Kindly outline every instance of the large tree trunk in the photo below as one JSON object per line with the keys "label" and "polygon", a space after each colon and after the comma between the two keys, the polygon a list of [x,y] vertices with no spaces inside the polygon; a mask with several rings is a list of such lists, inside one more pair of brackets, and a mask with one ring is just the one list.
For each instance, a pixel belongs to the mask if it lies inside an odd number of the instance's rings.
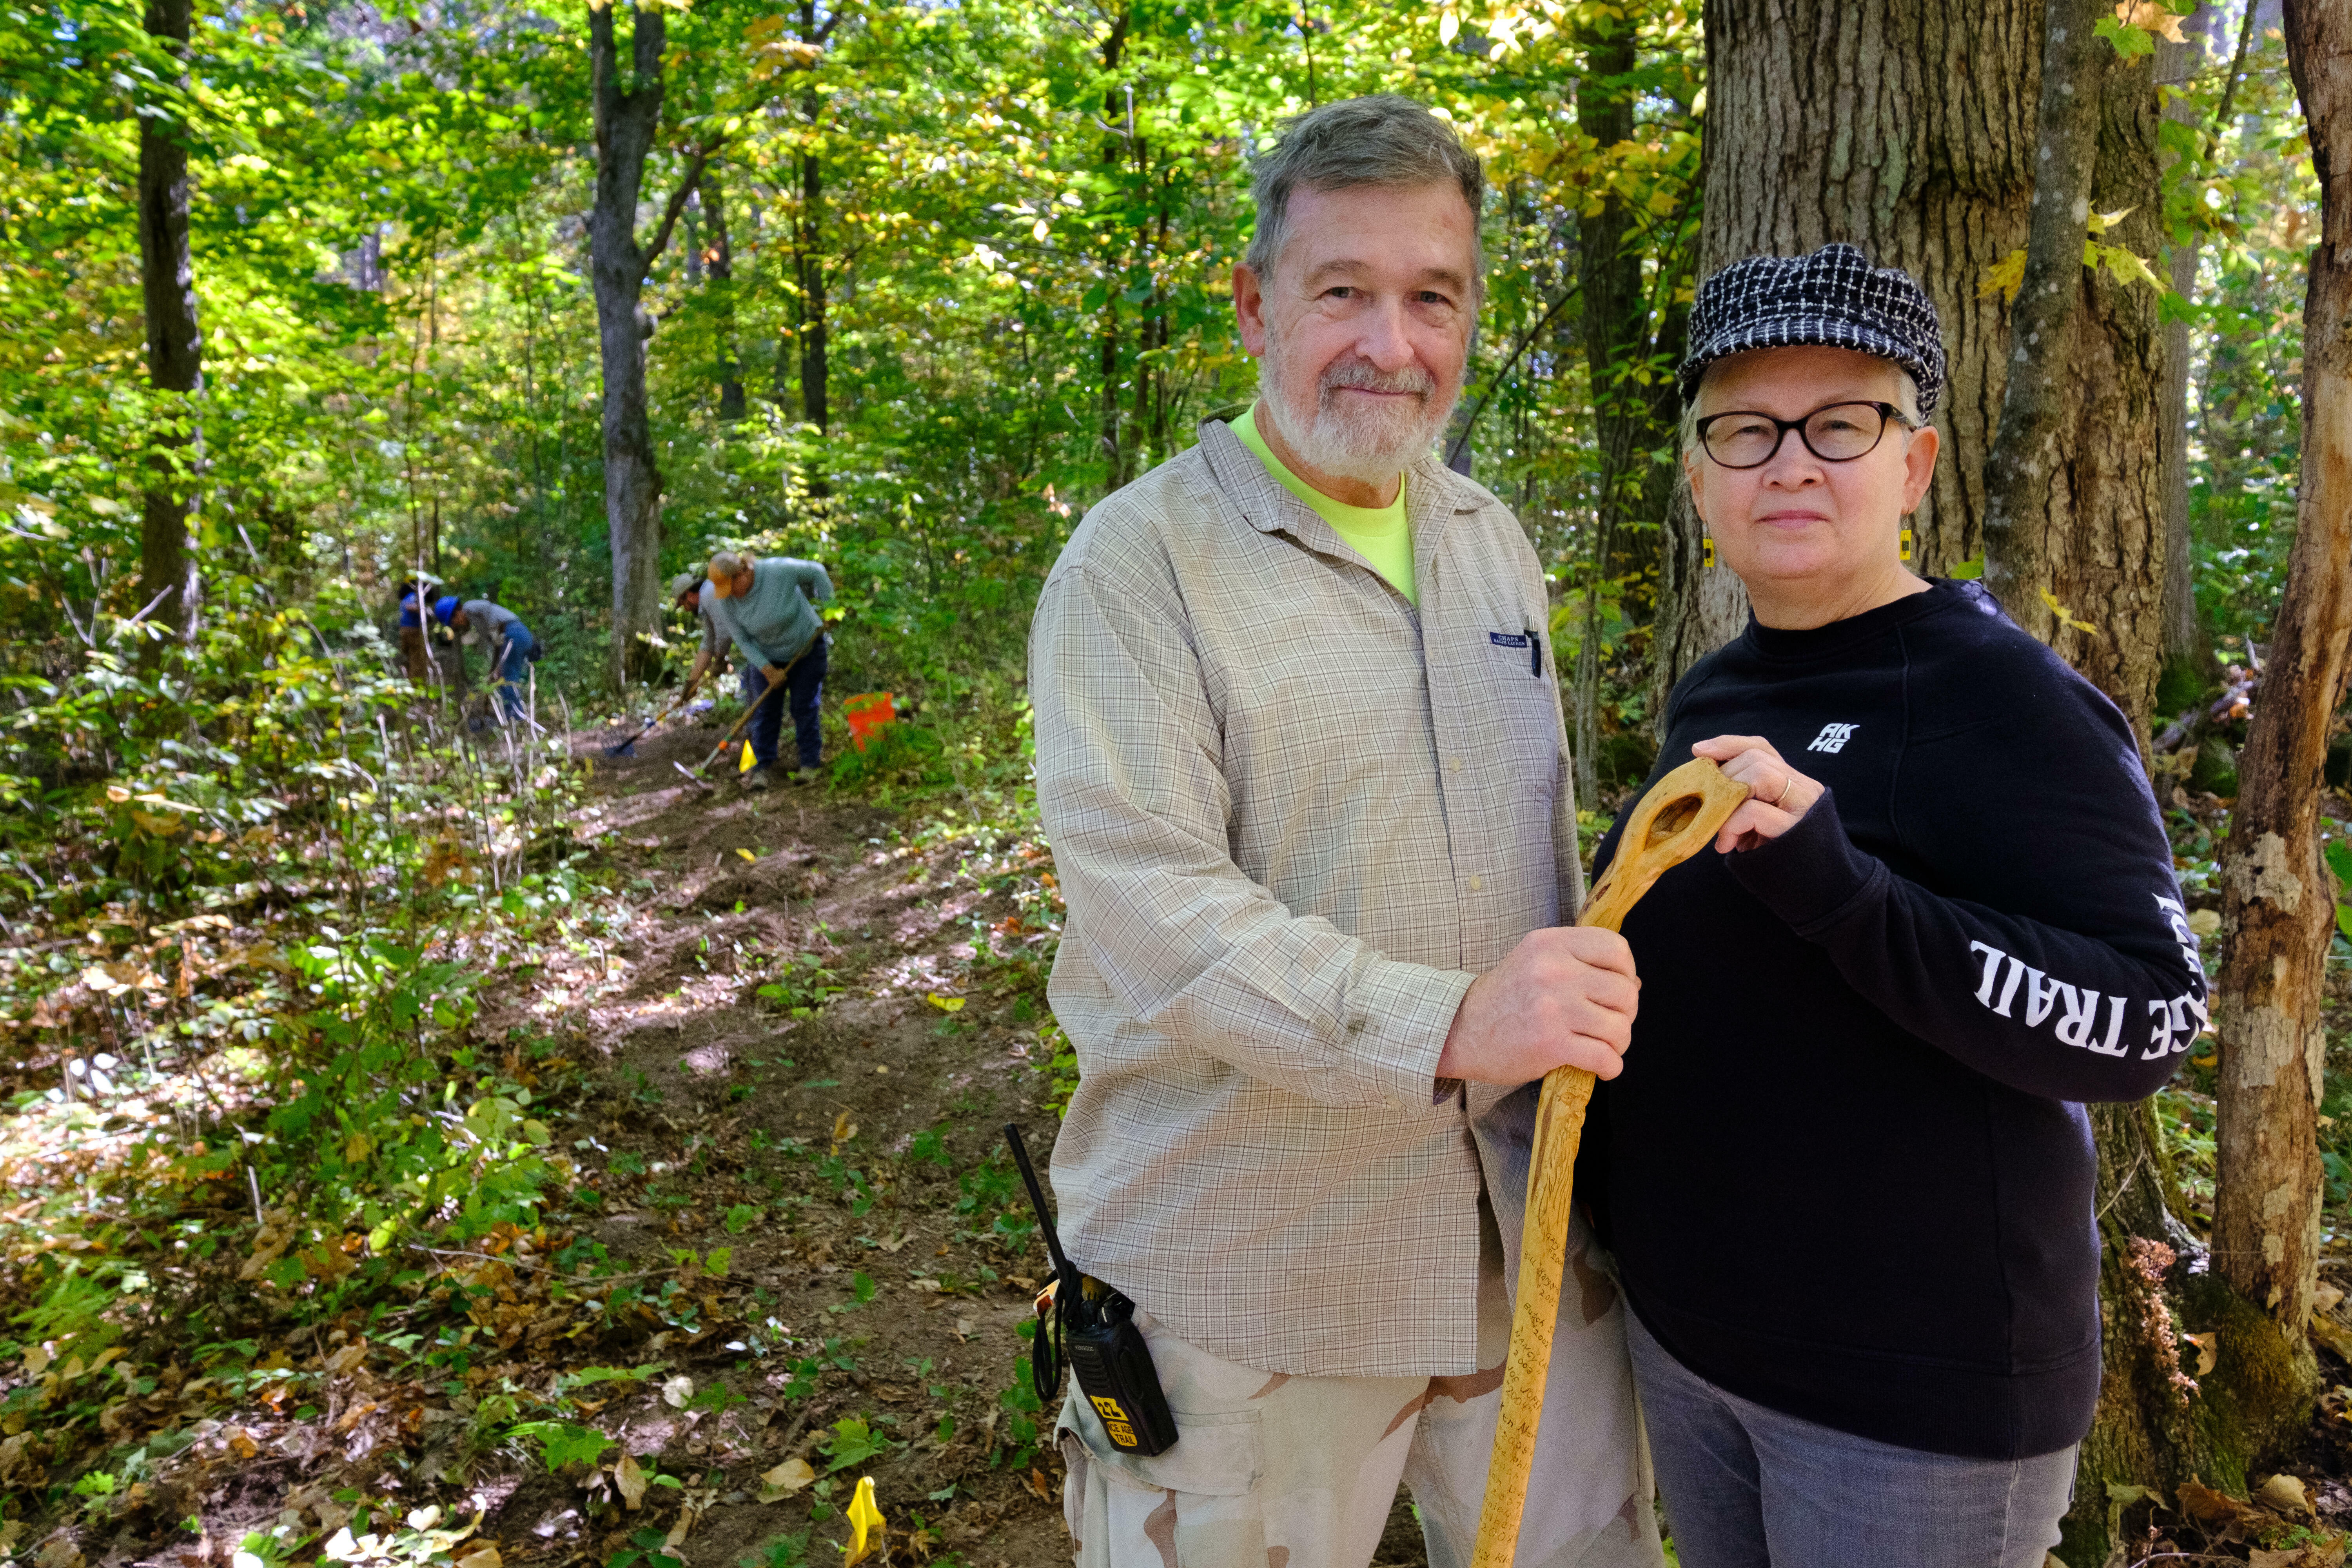
{"label": "large tree trunk", "polygon": [[658,5],[634,9],[630,69],[621,69],[614,33],[614,4],[591,7],[591,47],[597,171],[590,223],[591,261],[600,336],[606,509],[613,562],[612,675],[618,687],[650,672],[658,660],[650,636],[657,630],[660,609],[660,477],[650,435],[646,390],[646,349],[655,323],[640,304],[644,279],[667,244],[714,143],[696,150],[650,243],[640,247],[635,235],[645,166],[660,123],[666,24]]}
{"label": "large tree trunk", "polygon": [[2344,694],[2352,648],[2352,14],[2337,0],[2286,0],[2284,20],[2290,68],[2305,110],[2322,195],[2321,239],[2309,267],[2305,322],[2302,469],[2297,529],[2263,683],[2240,762],[2240,786],[2224,854],[2223,934],[2228,946],[2217,997],[2221,1035],[2215,1267],[2225,1281],[2267,1313],[2300,1375],[2303,1402],[2277,1414],[2288,1430],[2299,1429],[2316,1376],[2305,1337],[2315,1281],[2323,1182],[2315,1133],[2326,1048],[2320,1006],[2334,912],[2329,876],[2319,855],[2317,816],[2331,716]]}
{"label": "large tree trunk", "polygon": [[[201,342],[190,243],[187,157],[177,122],[156,113],[140,116],[139,222],[148,369],[163,426],[152,438],[143,497],[139,595],[148,618],[186,638],[193,636],[198,616],[200,579],[189,532],[194,502],[194,395],[202,387]],[[144,16],[145,31],[166,44],[184,63],[191,36],[191,0],[148,0]]]}
{"label": "large tree trunk", "polygon": [[606,510],[613,565],[612,671],[617,686],[647,671],[659,612],[660,477],[650,435],[646,396],[646,342],[653,326],[640,309],[642,285],[650,258],[636,242],[635,227],[644,169],[660,121],[666,22],[658,6],[633,10],[632,69],[620,68],[614,37],[615,4],[590,10],[597,167],[590,232],[603,379],[603,427]]}
{"label": "large tree trunk", "polygon": [[[1578,218],[1578,257],[1583,346],[1593,400],[1600,468],[1585,605],[1571,699],[1576,798],[1589,806],[1599,804],[1601,591],[1640,522],[1664,527],[1674,499],[1675,468],[1652,460],[1651,452],[1672,442],[1676,408],[1673,382],[1643,375],[1668,333],[1678,336],[1679,307],[1667,307],[1663,320],[1653,316],[1652,300],[1669,300],[1678,290],[1671,285],[1646,287],[1634,216],[1625,198],[1612,188],[1602,194],[1600,211]],[[1587,59],[1577,87],[1578,131],[1605,151],[1633,137],[1636,55],[1634,27],[1622,15],[1596,20],[1584,37]]]}

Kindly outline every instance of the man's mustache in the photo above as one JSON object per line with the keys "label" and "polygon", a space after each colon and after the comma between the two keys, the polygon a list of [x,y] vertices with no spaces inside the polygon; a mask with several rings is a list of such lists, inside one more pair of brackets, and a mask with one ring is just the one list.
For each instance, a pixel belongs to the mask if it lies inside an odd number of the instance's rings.
{"label": "man's mustache", "polygon": [[1426,402],[1437,390],[1433,376],[1418,365],[1408,365],[1392,372],[1383,372],[1367,361],[1358,358],[1327,366],[1318,379],[1319,393],[1328,400],[1328,394],[1343,387],[1391,394],[1408,394]]}

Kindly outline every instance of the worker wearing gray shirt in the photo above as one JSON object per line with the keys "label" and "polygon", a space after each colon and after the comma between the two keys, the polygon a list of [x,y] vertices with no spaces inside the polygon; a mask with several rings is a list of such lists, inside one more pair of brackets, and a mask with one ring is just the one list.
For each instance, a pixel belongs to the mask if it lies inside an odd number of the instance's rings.
{"label": "worker wearing gray shirt", "polygon": [[478,640],[486,650],[501,714],[507,721],[520,721],[525,716],[524,692],[530,679],[529,664],[536,659],[537,645],[527,626],[513,612],[488,599],[465,600],[450,595],[436,600],[432,609],[436,618],[469,640]]}
{"label": "worker wearing gray shirt", "polygon": [[833,598],[833,586],[824,568],[817,563],[786,557],[760,560],[742,552],[722,552],[711,558],[706,574],[711,586],[702,604],[749,663],[741,678],[744,700],[756,705],[748,729],[756,765],[742,781],[747,789],[765,789],[776,763],[782,717],[776,701],[760,702],[773,683],[789,681],[786,694],[794,723],[799,767],[790,777],[794,784],[814,781],[823,759],[819,714],[828,644],[815,604]]}

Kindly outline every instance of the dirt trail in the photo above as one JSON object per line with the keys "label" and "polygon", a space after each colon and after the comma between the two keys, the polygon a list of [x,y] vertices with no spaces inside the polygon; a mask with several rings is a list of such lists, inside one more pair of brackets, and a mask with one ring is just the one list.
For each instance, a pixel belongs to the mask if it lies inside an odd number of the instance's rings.
{"label": "dirt trail", "polygon": [[[1018,1221],[997,1127],[1021,1121],[1042,1160],[1055,1125],[1039,1043],[1051,864],[1040,848],[995,833],[916,848],[898,815],[803,787],[745,795],[722,773],[716,791],[690,785],[672,764],[698,761],[717,732],[707,724],[651,736],[629,758],[607,759],[587,737],[593,805],[581,833],[612,832],[637,910],[625,946],[550,963],[513,1019],[583,1029],[597,1089],[593,1106],[604,1213],[578,1226],[634,1269],[726,1247],[727,1300],[701,1334],[655,1333],[646,1343],[704,1389],[719,1381],[745,1402],[715,1415],[667,1408],[649,1384],[599,1415],[629,1441],[713,1500],[679,1548],[696,1568],[731,1568],[749,1551],[810,1524],[814,1490],[762,1506],[757,1477],[798,1453],[818,1471],[856,1446],[835,1424],[861,1419],[889,1450],[843,1467],[819,1512],[844,1507],[854,1478],[871,1474],[895,1536],[919,1512],[937,1535],[920,1550],[1010,1568],[1067,1563],[1057,1463],[1024,1421],[1049,1433],[1050,1413],[1020,1411],[1014,1364],[1043,1252]],[[583,1530],[560,1479],[549,1479],[544,1519],[503,1512],[551,1541]],[[813,1525],[812,1562],[845,1531],[837,1513]],[[817,1393],[793,1398],[794,1365],[823,1362]],[[972,967],[979,928],[992,928],[982,968]]]}
{"label": "dirt trail", "polygon": [[[623,858],[646,885],[629,950],[572,1011],[601,1055],[607,1167],[635,1151],[651,1183],[707,1150],[687,1193],[612,1182],[593,1232],[614,1254],[657,1263],[670,1247],[733,1245],[730,1279],[757,1282],[803,1352],[814,1337],[845,1341],[856,1368],[834,1368],[805,1412],[761,1407],[787,1380],[748,1364],[714,1331],[681,1364],[723,1376],[752,1400],[749,1425],[723,1417],[704,1463],[722,1462],[735,1489],[849,1415],[911,1440],[887,1458],[842,1474],[872,1473],[893,1523],[919,1510],[940,1535],[935,1548],[979,1567],[1042,1568],[1071,1560],[1059,1507],[1061,1466],[1048,1445],[1025,1455],[1024,1415],[1049,1436],[1052,1413],[1017,1411],[1014,1370],[1032,1289],[1046,1266],[1034,1236],[995,1222],[1021,1201],[1001,1156],[1000,1124],[1020,1121],[1042,1165],[1056,1129],[1045,1057],[1044,944],[1061,917],[1048,856],[1033,842],[988,833],[923,850],[906,840],[914,822],[822,791],[698,789],[677,774],[712,744],[709,726],[655,737],[626,759],[594,759],[594,829],[617,831]],[[688,1543],[696,1568],[722,1568],[807,1516],[805,1500],[712,1508]],[[784,1017],[758,987],[819,969],[840,992],[811,1017]],[[1426,1562],[1408,1500],[1401,1495],[1378,1561],[1382,1568],[1418,1568]],[[731,1205],[765,1203],[772,1216],[740,1237],[723,1231]],[[869,1183],[872,1205],[832,1161],[837,1156]],[[975,970],[975,939],[984,930],[990,951]],[[798,1154],[772,1152],[785,1139],[803,1141]]]}

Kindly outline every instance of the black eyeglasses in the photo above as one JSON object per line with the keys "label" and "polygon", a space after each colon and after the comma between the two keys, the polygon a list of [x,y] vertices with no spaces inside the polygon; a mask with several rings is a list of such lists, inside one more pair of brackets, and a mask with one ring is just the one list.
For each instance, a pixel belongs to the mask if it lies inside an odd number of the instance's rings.
{"label": "black eyeglasses", "polygon": [[1781,420],[1757,411],[1729,411],[1697,420],[1696,429],[1702,446],[1717,465],[1734,470],[1754,468],[1773,459],[1790,430],[1797,432],[1807,449],[1822,461],[1842,462],[1856,459],[1876,448],[1889,422],[1916,428],[1896,405],[1882,402],[1851,402],[1828,405],[1795,420]]}

